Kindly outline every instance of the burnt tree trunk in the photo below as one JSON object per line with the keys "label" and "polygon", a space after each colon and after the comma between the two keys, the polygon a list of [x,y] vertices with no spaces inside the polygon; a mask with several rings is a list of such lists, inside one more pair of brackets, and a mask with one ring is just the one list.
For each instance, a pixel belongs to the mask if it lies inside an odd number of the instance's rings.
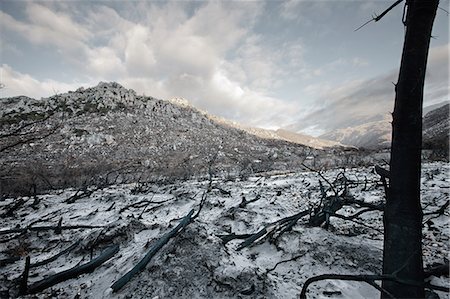
{"label": "burnt tree trunk", "polygon": [[[398,281],[383,281],[383,288],[397,298],[424,298],[424,276],[422,256],[422,220],[423,216],[420,201],[421,144],[422,140],[422,110],[424,81],[430,40],[433,23],[438,5],[439,0],[407,0],[406,31],[396,93],[393,117],[393,125],[390,167],[390,186],[384,216],[384,225],[385,229],[384,238],[383,275],[397,273]],[[413,286],[401,283],[401,281],[417,284],[417,286]],[[382,298],[387,297],[383,293]]]}

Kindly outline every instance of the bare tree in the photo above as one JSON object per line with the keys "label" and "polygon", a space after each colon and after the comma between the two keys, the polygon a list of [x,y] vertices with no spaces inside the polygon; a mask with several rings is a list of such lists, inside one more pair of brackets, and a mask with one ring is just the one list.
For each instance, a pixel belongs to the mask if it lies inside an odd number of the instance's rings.
{"label": "bare tree", "polygon": [[[383,280],[382,288],[397,298],[424,298],[424,276],[422,254],[422,220],[423,216],[420,201],[421,148],[422,140],[422,112],[424,81],[432,27],[438,6],[438,0],[406,0],[407,11],[405,22],[406,30],[398,82],[395,88],[396,93],[392,127],[393,125],[390,167],[390,184],[384,216],[384,224],[385,228],[384,237],[383,274],[388,275],[397,273],[397,280]],[[382,298],[388,298],[386,294],[382,292]]]}

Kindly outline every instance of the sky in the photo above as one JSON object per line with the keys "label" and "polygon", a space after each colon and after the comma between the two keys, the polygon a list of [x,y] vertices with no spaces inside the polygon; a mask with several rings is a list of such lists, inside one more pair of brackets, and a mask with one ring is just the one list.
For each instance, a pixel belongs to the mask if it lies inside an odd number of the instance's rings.
{"label": "sky", "polygon": [[[17,1],[0,0],[0,84],[0,98],[22,95],[38,98],[96,85],[101,81],[114,81],[145,95],[165,99],[180,97],[187,99],[192,105],[209,113],[248,125],[272,129],[285,128],[317,136],[333,129],[343,128],[381,119],[394,109],[394,84],[397,80],[405,28],[402,23],[403,4],[396,7],[377,23],[371,22],[356,32],[355,29],[390,6],[394,1],[375,0],[281,1]],[[424,103],[429,105],[448,100],[449,86],[449,0],[442,0],[435,20],[429,54]]]}

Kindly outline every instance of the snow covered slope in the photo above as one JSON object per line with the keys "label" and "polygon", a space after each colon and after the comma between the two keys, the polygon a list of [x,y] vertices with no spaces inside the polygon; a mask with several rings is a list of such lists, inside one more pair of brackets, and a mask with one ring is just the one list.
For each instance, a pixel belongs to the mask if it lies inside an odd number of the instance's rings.
{"label": "snow covered slope", "polygon": [[[319,176],[312,172],[292,172],[278,175],[252,176],[247,180],[225,181],[214,177],[211,183],[207,180],[191,180],[170,184],[130,184],[111,186],[95,192],[68,205],[65,201],[77,192],[73,189],[61,190],[38,196],[37,200],[27,197],[0,201],[0,212],[3,216],[20,199],[22,203],[11,214],[0,218],[0,298],[17,298],[18,280],[23,272],[26,256],[30,256],[32,264],[43,261],[76,244],[71,250],[41,266],[31,267],[27,285],[32,284],[54,274],[88,262],[112,244],[119,244],[119,251],[109,260],[92,272],[59,283],[28,298],[197,298],[298,298],[302,286],[309,277],[326,273],[349,274],[380,274],[383,242],[382,229],[382,214],[377,211],[361,214],[359,224],[332,217],[330,230],[308,226],[306,217],[281,236],[272,236],[271,241],[262,240],[240,251],[236,250],[242,240],[235,239],[223,245],[220,235],[255,233],[267,224],[315,206],[320,200]],[[424,264],[429,265],[449,256],[450,214],[447,208],[443,215],[425,215],[423,228]],[[424,163],[422,175],[422,203],[425,213],[435,211],[448,200],[450,183],[448,175],[450,168],[448,163]],[[191,209],[197,210],[206,193],[206,201],[198,217],[159,251],[145,268],[117,293],[111,293],[111,285],[134,266],[161,236],[176,226]],[[309,289],[308,298],[379,298],[378,291],[366,283],[329,280],[315,283]],[[375,204],[384,198],[383,187],[371,168],[344,169],[351,183],[350,192],[358,199]],[[94,227],[81,229],[64,229],[59,235],[54,229],[5,234],[5,230],[32,227],[56,226],[61,218],[62,227],[73,225],[89,225]],[[432,277],[432,284],[448,286],[450,279],[443,277]],[[337,169],[322,173],[332,182],[343,170]],[[350,216],[362,209],[354,206],[338,212]],[[248,201],[258,199],[244,207],[240,206],[244,196]],[[449,298],[449,294],[438,292],[441,299]]]}

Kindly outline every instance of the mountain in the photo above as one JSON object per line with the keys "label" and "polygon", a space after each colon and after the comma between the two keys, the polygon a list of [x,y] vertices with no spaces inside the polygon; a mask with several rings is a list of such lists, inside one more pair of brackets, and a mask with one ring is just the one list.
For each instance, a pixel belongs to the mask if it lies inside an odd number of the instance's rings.
{"label": "mountain", "polygon": [[431,111],[426,114],[423,120],[423,142],[424,148],[429,149],[433,149],[442,150],[448,153],[449,145],[449,137],[450,131],[449,120],[449,116],[450,104],[445,105]]}
{"label": "mountain", "polygon": [[60,188],[92,184],[143,180],[153,180],[185,178],[213,173],[217,175],[242,175],[262,171],[296,169],[310,156],[314,158],[314,163],[320,163],[321,157],[327,160],[327,165],[343,163],[344,157],[331,160],[327,157],[339,149],[319,150],[297,143],[285,141],[290,138],[262,138],[241,129],[218,122],[214,117],[196,109],[180,98],[168,101],[142,96],[116,83],[101,83],[96,86],[38,100],[25,97],[19,97],[0,99],[0,192],[26,191],[30,189]]}
{"label": "mountain", "polygon": [[221,124],[245,131],[251,134],[265,139],[282,140],[303,145],[314,148],[318,149],[335,148],[352,148],[351,146],[347,146],[335,141],[327,140],[314,137],[309,135],[298,133],[283,129],[272,130],[254,127],[245,126],[235,122],[222,118],[215,116],[211,116],[211,119]]}
{"label": "mountain", "polygon": [[390,146],[391,132],[390,116],[385,116],[383,120],[366,123],[358,126],[339,129],[329,132],[320,136],[320,138],[354,146],[359,148],[376,149],[388,148]]}
{"label": "mountain", "polygon": [[[376,150],[390,147],[391,143],[391,136],[392,128],[390,115],[386,115],[382,120],[378,121],[370,122],[360,125],[331,131],[320,136],[320,138],[354,146],[360,148]],[[429,106],[424,108],[423,129],[423,145],[425,149],[448,149],[449,119],[449,104],[444,103],[440,103],[435,105]]]}

